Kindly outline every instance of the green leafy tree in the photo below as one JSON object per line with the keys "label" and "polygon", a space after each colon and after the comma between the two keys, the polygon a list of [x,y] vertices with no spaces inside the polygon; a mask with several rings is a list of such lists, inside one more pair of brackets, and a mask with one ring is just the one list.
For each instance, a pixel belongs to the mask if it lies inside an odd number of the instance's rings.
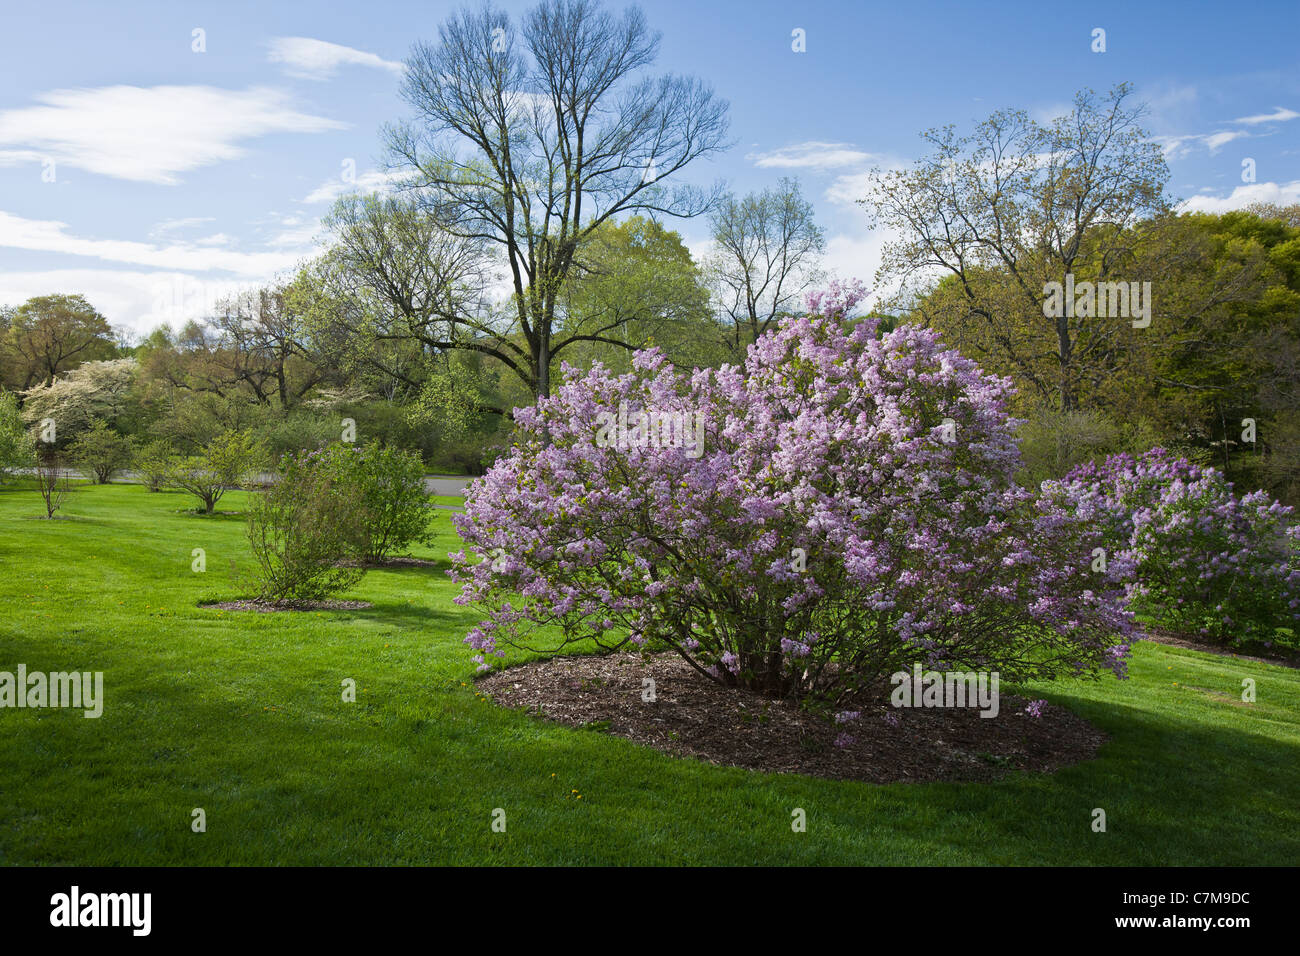
{"label": "green leafy tree", "polygon": [[[723,358],[714,341],[714,327],[710,324],[708,294],[701,273],[680,235],[650,218],[637,215],[618,222],[607,222],[593,232],[581,249],[562,299],[564,345],[552,354],[557,366],[560,359],[581,368],[598,359],[608,367],[623,372],[630,368],[630,348],[658,345],[675,363],[686,365],[711,365]],[[604,338],[618,340],[613,345]]]}
{"label": "green leafy tree", "polygon": [[[1300,421],[1300,250],[1300,228],[1288,224],[1281,210],[1268,219],[1244,210],[1220,215],[1194,214],[1153,221],[1143,229],[1136,247],[1140,255],[1151,248],[1173,316],[1150,363],[1149,392],[1168,444],[1200,462],[1213,465],[1242,486],[1266,487],[1295,501],[1294,476],[1300,463],[1290,436]],[[1244,419],[1255,420],[1256,441],[1243,439]]]}
{"label": "green leafy tree", "polygon": [[33,439],[24,426],[18,406],[17,397],[14,393],[0,390],[0,479],[8,476],[18,469],[30,467],[35,464],[35,451]]}
{"label": "green leafy tree", "polygon": [[158,401],[153,408],[156,420],[151,430],[155,436],[167,441],[185,453],[194,454],[214,439],[227,432],[258,432],[266,425],[270,416],[267,408],[239,396],[225,396],[210,392],[179,389],[166,398]]}
{"label": "green leafy tree", "polygon": [[318,458],[338,486],[353,490],[362,510],[367,539],[365,561],[379,564],[397,552],[405,550],[413,543],[427,543],[430,514],[429,495],[425,488],[423,464],[418,455],[395,448],[376,445],[353,447],[336,445],[318,454]]}
{"label": "green leafy tree", "polygon": [[155,439],[140,446],[133,456],[131,463],[149,492],[159,492],[166,484],[176,456],[172,446],[164,440]]}
{"label": "green leafy tree", "polygon": [[213,514],[216,505],[228,490],[245,486],[265,460],[265,451],[256,438],[248,432],[228,431],[206,442],[198,455],[176,458],[167,472],[166,482],[195,496],[203,503],[205,514]]}
{"label": "green leafy tree", "polygon": [[70,459],[80,470],[89,474],[95,484],[107,484],[116,472],[126,467],[132,459],[134,446],[131,440],[121,435],[102,421],[96,421],[89,429],[81,433],[72,444],[69,451]]}
{"label": "green leafy tree", "polygon": [[1049,283],[1157,281],[1158,277],[1138,268],[1131,251],[1133,226],[1169,208],[1163,190],[1169,175],[1161,150],[1140,124],[1146,110],[1129,102],[1131,87],[1121,84],[1102,97],[1087,89],[1076,95],[1071,111],[1044,126],[1017,109],[994,113],[969,136],[959,136],[952,126],[922,134],[934,150],[911,169],[876,173],[867,204],[877,222],[898,231],[902,238],[887,247],[881,271],[882,284],[900,280],[908,293],[928,289],[935,273],[946,277],[938,291],[917,303],[917,318],[942,331],[946,340],[990,371],[1012,376],[1040,402],[1067,411],[1090,404],[1091,389],[1098,380],[1112,381],[1131,355],[1142,353],[1138,338],[1151,328],[1134,328],[1129,320],[1045,309]]}
{"label": "green leafy tree", "polygon": [[8,315],[5,345],[14,361],[14,384],[24,390],[42,382],[49,385],[59,375],[86,361],[112,358],[116,353],[113,331],[106,318],[81,295],[56,294],[31,298]]}

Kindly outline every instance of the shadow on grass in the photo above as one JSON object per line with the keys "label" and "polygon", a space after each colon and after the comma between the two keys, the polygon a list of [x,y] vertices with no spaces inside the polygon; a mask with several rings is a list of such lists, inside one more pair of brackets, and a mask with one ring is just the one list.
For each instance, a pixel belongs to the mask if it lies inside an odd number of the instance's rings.
{"label": "shadow on grass", "polygon": [[237,602],[256,602],[257,598],[242,594],[208,592],[197,599],[192,607],[216,618],[220,615],[247,615],[272,620],[282,617],[291,621],[298,621],[305,615],[326,615],[332,623],[346,623],[352,621],[362,621],[410,629],[444,628],[458,640],[477,623],[477,615],[454,608],[448,611],[393,599],[386,600],[369,595],[347,594],[339,596],[337,600],[355,600],[369,602],[366,608],[286,607],[259,610],[222,608],[213,605]]}
{"label": "shadow on grass", "polygon": [[441,625],[459,641],[478,621],[477,615],[457,608],[447,611],[420,605],[393,600],[372,599],[372,608],[343,612],[354,618],[411,628],[425,629]]}
{"label": "shadow on grass", "polygon": [[[1216,712],[1194,704],[1144,707],[1051,690],[1052,701],[1088,718],[1112,736],[1097,758],[1050,774],[1018,774],[994,783],[880,785],[745,771],[669,756],[618,738],[552,724],[481,702],[457,684],[458,668],[443,666],[431,680],[410,682],[397,672],[363,682],[358,704],[338,704],[327,660],[292,677],[329,676],[300,685],[243,661],[219,686],[198,684],[164,670],[139,675],[123,660],[135,679],[120,688],[109,719],[143,722],[108,745],[82,721],[62,717],[14,726],[17,753],[43,745],[61,756],[48,787],[66,787],[81,820],[100,821],[65,834],[49,862],[129,862],[376,863],[396,861],[805,864],[1234,865],[1282,864],[1300,854],[1295,802],[1298,747],[1239,727],[1214,724]],[[194,788],[238,825],[219,829],[200,849],[156,826],[161,808],[192,805]],[[488,828],[463,826],[508,798],[530,824],[512,844],[492,844]],[[388,601],[350,615],[418,626],[461,624],[454,615]],[[131,802],[87,779],[81,769],[95,762],[112,769],[115,780],[132,779]],[[802,837],[789,834],[790,807],[806,807],[813,827]],[[1106,811],[1106,832],[1091,827],[1097,807]],[[584,802],[569,799],[581,787]]]}

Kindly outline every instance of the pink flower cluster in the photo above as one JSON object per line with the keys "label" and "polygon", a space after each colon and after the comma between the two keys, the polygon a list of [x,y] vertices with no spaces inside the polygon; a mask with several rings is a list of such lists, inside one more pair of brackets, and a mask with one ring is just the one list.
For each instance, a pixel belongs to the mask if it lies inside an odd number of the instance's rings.
{"label": "pink flower cluster", "polygon": [[[839,694],[866,680],[912,666],[999,671],[1009,680],[1123,671],[1125,652],[1114,650],[1132,624],[1123,602],[1124,561],[1098,573],[1090,563],[1102,531],[1052,500],[1037,500],[1012,480],[1020,459],[1005,405],[1010,383],[987,375],[928,331],[910,325],[882,335],[875,320],[843,320],[861,295],[860,287],[842,287],[810,303],[814,314],[789,319],[750,347],[744,366],[678,372],[655,349],[636,353],[632,371],[619,376],[598,365],[584,376],[567,367],[557,393],[515,413],[519,429],[513,449],[467,491],[465,513],[455,519],[469,550],[453,555],[460,603],[482,607],[487,615],[465,640],[480,653],[500,653],[500,644],[550,641],[551,650],[582,639],[671,649],[718,682],[778,695]],[[600,416],[623,403],[630,409],[704,416],[704,448],[698,458],[672,446],[603,447],[595,440]]]}

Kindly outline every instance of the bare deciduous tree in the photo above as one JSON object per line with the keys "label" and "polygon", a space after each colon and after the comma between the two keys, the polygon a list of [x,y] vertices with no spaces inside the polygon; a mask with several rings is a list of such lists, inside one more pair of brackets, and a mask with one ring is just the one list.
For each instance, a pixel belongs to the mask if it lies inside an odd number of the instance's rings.
{"label": "bare deciduous tree", "polygon": [[44,501],[48,519],[52,519],[70,490],[70,483],[65,473],[60,456],[51,448],[44,448],[38,454],[38,462],[36,470],[37,487]]}
{"label": "bare deciduous tree", "polygon": [[778,187],[738,199],[727,195],[711,213],[713,252],[708,263],[708,274],[729,347],[737,353],[768,330],[779,316],[795,310],[803,295],[823,275],[818,265],[825,246],[824,231],[815,224],[812,205],[803,198],[797,181],[783,177]]}
{"label": "bare deciduous tree", "polygon": [[[417,45],[408,60],[403,95],[415,112],[415,120],[388,128],[392,165],[421,209],[441,227],[464,240],[491,243],[507,271],[513,299],[506,322],[478,317],[478,328],[461,315],[442,323],[451,347],[489,348],[516,371],[536,395],[549,395],[551,359],[564,342],[553,340],[564,287],[582,243],[603,223],[621,214],[645,213],[692,217],[706,211],[718,193],[684,184],[665,186],[665,181],[696,160],[724,147],[727,105],[699,80],[674,75],[646,76],[658,53],[659,39],[635,7],[613,16],[591,0],[545,0],[525,17],[518,31],[506,15],[490,6],[452,16],[440,27],[438,43]],[[572,333],[568,338],[606,341],[593,333]]]}
{"label": "bare deciduous tree", "polygon": [[296,404],[313,388],[327,378],[327,369],[315,360],[304,316],[296,308],[286,286],[276,285],[245,292],[227,299],[221,306],[212,323],[224,361],[226,378],[231,382],[246,385],[260,404],[269,404],[274,398],[282,409]]}

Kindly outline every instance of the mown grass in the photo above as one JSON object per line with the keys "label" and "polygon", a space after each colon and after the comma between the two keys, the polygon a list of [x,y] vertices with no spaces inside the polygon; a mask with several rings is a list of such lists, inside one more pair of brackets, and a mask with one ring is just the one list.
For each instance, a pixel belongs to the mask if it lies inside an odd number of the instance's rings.
{"label": "mown grass", "polygon": [[[1295,670],[1145,643],[1138,645],[1127,682],[1068,682],[1017,689],[1073,708],[1111,735],[1098,759],[1049,775],[1017,775],[996,784],[871,785],[740,771],[667,756],[597,732],[563,728],[495,707],[474,692],[470,653],[460,640],[477,617],[454,604],[445,555],[460,548],[446,509],[436,513],[437,541],[417,555],[441,560],[438,566],[371,571],[350,596],[374,603],[367,611],[267,614],[199,609],[200,602],[244,596],[238,577],[250,561],[238,515],[194,516],[188,496],[115,485],[77,488],[55,521],[45,521],[39,494],[23,487],[0,490],[0,671],[103,670],[107,703],[98,721],[64,710],[0,710],[0,862],[11,864],[1285,864],[1300,858],[1300,678]],[[1255,679],[1257,702],[1240,702],[1243,678]],[[807,833],[791,832],[793,809],[807,811]],[[191,832],[192,809],[206,811],[207,832]],[[1107,812],[1107,832],[1092,831],[1093,808]],[[342,701],[342,681],[356,680],[357,703]],[[205,549],[206,572],[191,570],[193,548]],[[506,833],[490,829],[495,808],[505,810]],[[232,492],[221,510],[240,510],[244,496]]]}

